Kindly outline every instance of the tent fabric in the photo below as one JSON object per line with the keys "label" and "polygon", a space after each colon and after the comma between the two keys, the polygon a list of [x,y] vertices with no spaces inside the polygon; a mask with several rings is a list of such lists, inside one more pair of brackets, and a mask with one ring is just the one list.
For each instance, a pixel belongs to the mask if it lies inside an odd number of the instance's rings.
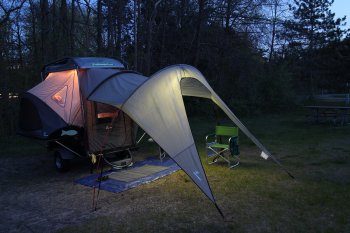
{"label": "tent fabric", "polygon": [[153,76],[142,85],[137,90],[123,105],[122,110],[128,114],[132,119],[150,135],[157,144],[166,151],[169,156],[173,158],[176,163],[183,169],[202,191],[214,202],[214,198],[211,192],[196,148],[187,117],[185,108],[181,92],[179,81],[168,75],[160,75],[158,76]]}
{"label": "tent fabric", "polygon": [[214,202],[214,198],[211,191],[197,151],[188,121],[181,91],[180,81],[177,77],[182,74],[175,70],[176,76],[162,73],[157,74],[148,79],[143,76],[135,74],[122,74],[110,79],[98,88],[94,92],[89,98],[89,100],[96,101],[117,106],[128,115],[153,138],[153,140],[169,154],[174,160],[189,176],[204,193]]}
{"label": "tent fabric", "polygon": [[118,74],[116,73],[120,72],[119,70],[109,69],[102,69],[98,68],[100,69],[87,69],[79,70],[78,72],[79,82],[79,86],[81,90],[81,93],[84,98],[86,98],[93,92],[95,88],[107,79],[113,75]]}
{"label": "tent fabric", "polygon": [[118,60],[112,58],[100,57],[75,57],[73,59],[76,64],[80,69],[97,68],[110,68],[125,69],[125,66]]}
{"label": "tent fabric", "polygon": [[[192,66],[186,65],[174,65],[165,68],[156,73],[149,78],[131,71],[124,71],[113,69],[103,69],[99,68],[71,70],[49,73],[46,79],[28,92],[36,97],[54,111],[64,124],[79,126],[84,126],[82,112],[81,99],[98,102],[115,106],[124,112],[157,142],[162,149],[180,166],[211,201],[215,202],[196,147],[188,121],[184,104],[183,96],[196,96],[210,99],[222,109],[228,116],[262,151],[265,158],[272,157],[270,152],[259,142],[233,113],[214,91],[200,72]],[[38,115],[43,116],[40,110]]]}
{"label": "tent fabric", "polygon": [[180,82],[181,86],[182,95],[185,96],[193,96],[205,98],[211,98],[211,93],[201,82],[194,78],[182,78]]}
{"label": "tent fabric", "polygon": [[88,99],[91,100],[114,105],[118,107],[127,114],[152,137],[155,142],[167,152],[174,160],[189,176],[210,200],[215,202],[197,151],[188,121],[182,95],[208,98],[218,105],[228,116],[258,147],[264,151],[266,155],[271,155],[239,120],[219,97],[210,86],[204,77],[198,70],[191,66],[187,65],[175,65],[163,69],[153,75],[148,80],[143,76],[132,74],[128,74],[116,76],[98,87]]}
{"label": "tent fabric", "polygon": [[[261,142],[257,140],[255,136],[250,132],[238,118],[228,107],[214,91],[199,70],[193,67],[188,65],[181,64],[167,67],[157,72],[155,75],[170,76],[174,76],[179,80],[184,79],[188,79],[192,81],[186,81],[184,86],[183,94],[187,96],[195,96],[200,97],[209,98],[224,111],[229,118],[239,127],[242,132],[246,135],[261,149],[264,154],[263,158],[266,159],[271,156],[271,153],[263,146]],[[208,91],[203,91],[206,89]]]}
{"label": "tent fabric", "polygon": [[31,93],[40,99],[44,102],[60,116],[66,123],[70,125],[83,126],[83,121],[81,109],[80,96],[78,79],[76,70],[71,70],[67,71],[58,72],[54,73],[50,73],[46,79],[42,82],[27,92]]}
{"label": "tent fabric", "polygon": [[46,78],[47,74],[51,73],[64,71],[69,70],[73,70],[90,69],[101,68],[108,69],[106,68],[113,69],[124,69],[126,68],[124,64],[120,61],[113,58],[97,57],[68,57],[54,62],[46,65],[43,67],[42,71],[44,75],[44,78]]}
{"label": "tent fabric", "polygon": [[[95,102],[90,101],[86,101],[84,110],[85,114],[85,131],[87,138],[87,145],[86,149],[91,153],[100,153],[102,149],[103,151],[114,150],[117,148],[129,148],[135,146],[136,136],[136,130],[134,126],[135,124],[128,115],[111,105]],[[106,138],[106,127],[111,125],[111,129],[108,131],[108,135]]]}
{"label": "tent fabric", "polygon": [[116,107],[120,108],[123,103],[128,99],[133,92],[147,80],[147,77],[138,74],[132,73],[125,73],[121,72],[116,74],[111,78],[107,80],[98,86],[98,91],[94,91],[90,93],[89,99],[92,100],[116,106]]}
{"label": "tent fabric", "polygon": [[34,95],[30,93],[26,92],[21,95],[20,110],[20,115],[19,124],[20,128],[18,133],[22,135],[27,136],[33,137],[41,139],[47,139],[49,135],[58,129],[63,128],[67,126],[67,124],[56,112],[40,99]]}

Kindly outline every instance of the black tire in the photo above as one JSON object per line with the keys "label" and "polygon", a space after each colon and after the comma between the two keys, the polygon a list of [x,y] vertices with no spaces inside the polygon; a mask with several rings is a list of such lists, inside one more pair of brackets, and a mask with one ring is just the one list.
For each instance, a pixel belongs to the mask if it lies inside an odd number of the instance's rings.
{"label": "black tire", "polygon": [[54,153],[54,164],[57,171],[61,172],[65,172],[69,170],[69,160],[63,159],[60,151],[58,150],[57,149]]}

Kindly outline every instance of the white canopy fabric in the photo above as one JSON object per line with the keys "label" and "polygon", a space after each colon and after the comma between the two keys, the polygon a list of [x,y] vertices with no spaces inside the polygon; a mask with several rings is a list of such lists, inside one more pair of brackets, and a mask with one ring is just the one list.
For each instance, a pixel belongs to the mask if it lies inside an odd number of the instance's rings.
{"label": "white canopy fabric", "polygon": [[[49,73],[46,79],[27,92],[37,97],[57,114],[57,119],[61,118],[65,124],[84,127],[81,100],[90,100],[115,106],[122,110],[152,137],[159,145],[188,175],[210,200],[215,203],[214,197],[212,193],[197,150],[188,121],[184,104],[183,96],[194,96],[210,99],[222,109],[227,115],[262,151],[261,156],[266,159],[270,157],[278,164],[292,177],[261,143],[256,139],[213,90],[204,77],[196,68],[188,65],[174,65],[163,69],[148,78],[132,71],[119,70],[114,68],[91,68],[61,71]],[[56,126],[54,121],[53,124],[47,124],[42,127],[44,138],[48,136],[45,132],[47,127],[52,133]],[[43,111],[39,117],[45,118],[52,115],[47,115],[47,111]],[[61,128],[62,124],[57,123],[57,129]],[[108,61],[105,65],[109,65]]]}
{"label": "white canopy fabric", "polygon": [[[232,111],[228,107],[215,92],[208,83],[200,71],[193,67],[188,65],[176,65],[174,66],[168,67],[158,72],[157,74],[162,73],[162,75],[167,75],[167,73],[178,73],[179,75],[178,79],[182,79],[182,80],[186,79],[191,78],[193,84],[192,86],[188,85],[182,85],[183,95],[190,96],[194,96],[208,98],[210,99],[225,112],[228,117],[239,127],[241,131],[249,137],[262,151],[261,155],[265,160],[272,155],[256,138],[244,125]],[[189,84],[189,81],[185,82]],[[182,70],[182,73],[179,71]]]}
{"label": "white canopy fabric", "polygon": [[[118,107],[127,114],[155,140],[167,153],[189,176],[211,201],[216,202],[212,193],[199,157],[188,121],[182,96],[194,96],[212,99],[228,116],[263,152],[266,158],[271,155],[264,147],[248,130],[239,120],[213,90],[204,77],[196,68],[188,65],[175,65],[163,69],[153,75],[148,79],[143,76],[135,74],[122,74],[115,78],[111,78],[106,81],[90,95],[89,100],[97,101],[113,105]],[[123,93],[119,93],[121,89]]]}

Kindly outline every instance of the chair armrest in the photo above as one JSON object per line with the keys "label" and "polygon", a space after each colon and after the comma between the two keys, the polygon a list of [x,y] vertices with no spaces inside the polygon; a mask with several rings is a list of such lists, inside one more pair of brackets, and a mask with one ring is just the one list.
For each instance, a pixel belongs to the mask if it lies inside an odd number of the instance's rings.
{"label": "chair armrest", "polygon": [[216,143],[216,134],[210,134],[205,136],[207,137],[205,139],[207,144],[208,143],[208,139],[211,139],[209,138],[214,137]]}

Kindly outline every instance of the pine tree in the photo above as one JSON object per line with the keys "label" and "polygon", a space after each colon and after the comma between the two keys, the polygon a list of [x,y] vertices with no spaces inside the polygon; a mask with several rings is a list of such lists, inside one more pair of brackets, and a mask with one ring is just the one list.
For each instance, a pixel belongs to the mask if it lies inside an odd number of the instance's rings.
{"label": "pine tree", "polygon": [[299,83],[303,83],[303,88],[307,87],[311,96],[315,95],[320,82],[321,72],[322,68],[317,60],[317,51],[341,40],[345,32],[340,27],[345,21],[345,16],[342,18],[335,19],[335,14],[329,9],[335,0],[294,0],[294,5],[289,7],[293,12],[294,19],[286,22],[287,33],[285,38],[289,42],[288,47],[288,53],[289,57],[294,57],[295,71],[299,77]]}
{"label": "pine tree", "polygon": [[293,42],[300,45],[303,49],[307,49],[308,52],[327,46],[330,42],[339,42],[344,34],[345,32],[339,26],[345,23],[345,17],[334,19],[335,14],[331,12],[330,8],[334,1],[335,0],[294,0],[295,5],[289,7],[293,11],[294,19],[286,22],[287,27],[289,30],[289,37],[291,37]]}

